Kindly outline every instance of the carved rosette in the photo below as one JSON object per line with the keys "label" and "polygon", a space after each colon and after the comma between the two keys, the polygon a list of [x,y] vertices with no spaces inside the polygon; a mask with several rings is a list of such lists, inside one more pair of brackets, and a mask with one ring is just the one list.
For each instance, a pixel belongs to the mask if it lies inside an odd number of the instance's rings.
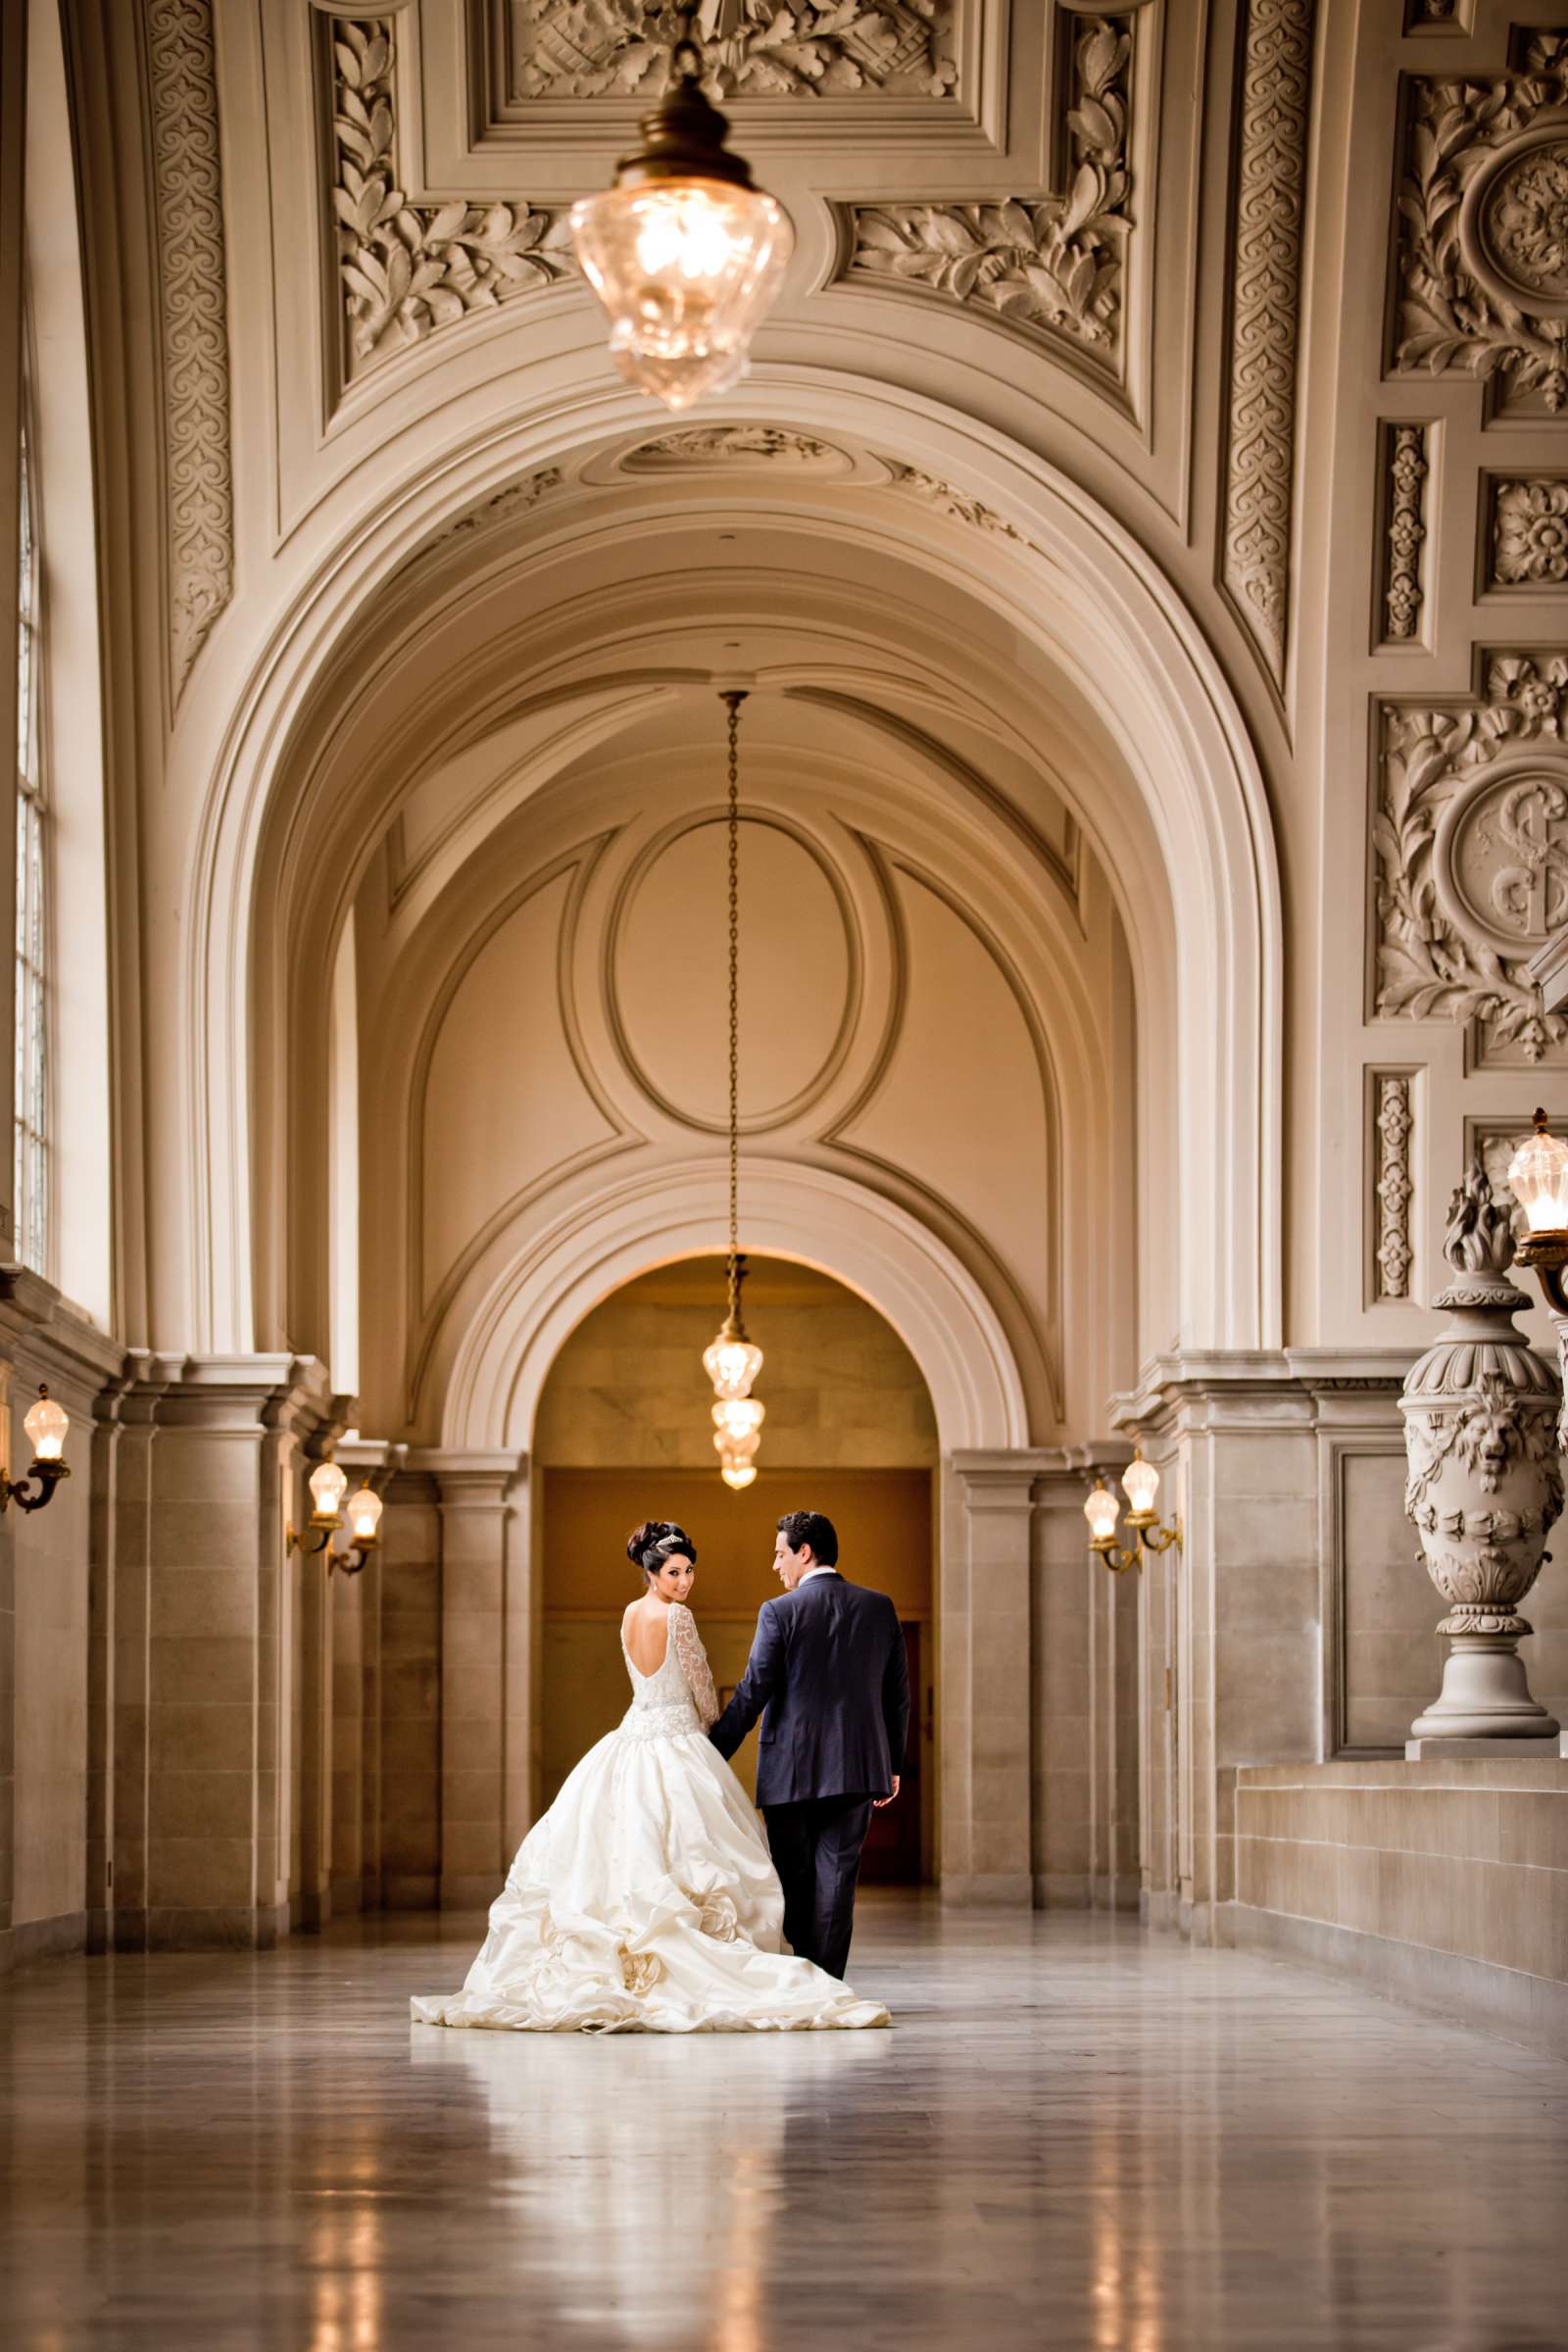
{"label": "carved rosette", "polygon": [[1087,18],[1072,47],[1071,101],[1065,120],[1073,170],[1063,192],[998,202],[888,204],[851,208],[846,278],[879,280],[938,294],[1011,326],[1065,342],[1119,378],[1122,367],[1126,254],[1131,225],[1128,152],[1131,18],[1125,14]]}
{"label": "carved rosette", "polygon": [[1403,169],[1398,195],[1398,318],[1395,364],[1399,370],[1457,371],[1502,383],[1513,397],[1538,391],[1549,411],[1561,410],[1568,395],[1568,32],[1521,33],[1518,71],[1484,80],[1415,77],[1409,85]]}
{"label": "carved rosette", "polygon": [[1236,259],[1231,323],[1223,578],[1273,681],[1283,684],[1287,642],[1301,252],[1315,0],[1250,0],[1247,13],[1234,230]]}
{"label": "carved rosette", "polygon": [[212,0],[145,0],[153,141],[155,213],[158,240],[172,689],[176,703],[208,633],[231,598],[234,562],[223,211]]}
{"label": "carved rosette", "polygon": [[1377,927],[1376,1017],[1475,1021],[1488,1054],[1509,1047],[1533,1064],[1568,1039],[1568,1021],[1544,1011],[1526,963],[1568,917],[1568,659],[1493,655],[1482,700],[1440,708],[1383,706],[1378,801],[1373,819]]}
{"label": "carved rosette", "polygon": [[1568,481],[1557,477],[1507,479],[1496,483],[1494,492],[1490,585],[1559,587],[1568,582]]}
{"label": "carved rosette", "polygon": [[1545,1537],[1563,1509],[1563,1481],[1555,1435],[1560,1391],[1554,1370],[1514,1329],[1513,1316],[1530,1301],[1507,1277],[1515,1247],[1510,1224],[1478,1159],[1453,1197],[1445,1252],[1457,1277],[1433,1302],[1451,1320],[1405,1379],[1402,1396],[1408,1472],[1404,1505],[1419,1534],[1425,1567],[1447,1608],[1437,1630],[1453,1642],[1439,1701],[1412,1727],[1415,1738],[1552,1736],[1557,1728],[1531,1697],[1515,1644],[1533,1629],[1518,1610],[1544,1565]]}

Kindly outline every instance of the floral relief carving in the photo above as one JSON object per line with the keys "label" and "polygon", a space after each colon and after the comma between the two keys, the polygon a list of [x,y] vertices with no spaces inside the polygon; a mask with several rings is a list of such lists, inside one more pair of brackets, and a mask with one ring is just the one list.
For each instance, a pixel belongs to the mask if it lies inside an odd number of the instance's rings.
{"label": "floral relief carving", "polygon": [[460,198],[438,205],[411,203],[396,181],[392,19],[337,19],[330,21],[335,178],[332,197],[347,316],[347,370],[351,378],[442,326],[561,279],[573,269],[564,211],[534,210],[526,202],[472,205]]}
{"label": "floral relief carving", "polygon": [[514,483],[509,484],[483,501],[465,510],[416,550],[401,568],[406,569],[455,541],[487,530],[531,510],[544,497],[561,486],[564,477],[558,466],[544,467]]}
{"label": "floral relief carving", "polygon": [[845,275],[912,285],[993,314],[1012,325],[1066,339],[1111,369],[1120,365],[1126,251],[1131,228],[1128,156],[1130,19],[1088,18],[1073,47],[1073,101],[1066,117],[1072,155],[1072,177],[1065,193],[997,202],[894,204],[853,208],[853,245]]}
{"label": "floral relief carving", "polygon": [[1418,424],[1398,424],[1393,430],[1390,459],[1390,497],[1385,602],[1385,636],[1392,641],[1406,641],[1416,636],[1422,595],[1422,552],[1426,536],[1424,487],[1429,470],[1426,453],[1426,427]]}
{"label": "floral relief carving", "polygon": [[[954,95],[957,81],[955,0],[701,0],[696,24],[707,64],[710,96],[836,96],[888,91],[944,98]],[[662,89],[680,12],[666,0],[514,0],[512,14],[513,94],[523,99],[653,95]]]}
{"label": "floral relief carving", "polygon": [[887,463],[891,486],[921,500],[942,514],[980,530],[999,535],[1028,548],[1032,543],[1009,522],[975,498],[927,473],[891,459]]}
{"label": "floral relief carving", "polygon": [[1377,1297],[1388,1299],[1407,1298],[1413,1255],[1410,1234],[1410,1212],[1412,1200],[1411,1144],[1414,1123],[1409,1079],[1403,1074],[1381,1074],[1377,1087],[1378,1175],[1376,1188],[1378,1204]]}
{"label": "floral relief carving", "polygon": [[844,462],[842,454],[824,442],[789,428],[760,423],[723,423],[682,427],[638,445],[622,459],[623,471],[666,471],[712,466],[781,466],[805,468],[840,467]]}
{"label": "floral relief carving", "polygon": [[1568,32],[1543,32],[1526,35],[1521,70],[1488,81],[1419,77],[1412,79],[1399,208],[1397,368],[1505,377],[1513,394],[1537,391],[1554,413],[1568,396]]}
{"label": "floral relief carving", "polygon": [[210,629],[232,596],[234,559],[223,211],[212,0],[146,0],[163,368],[168,558],[172,685],[176,703]]}
{"label": "floral relief carving", "polygon": [[1562,722],[1568,703],[1568,658],[1492,656],[1484,698],[1456,707],[1424,710],[1390,704],[1383,708],[1379,795],[1373,824],[1377,881],[1377,1018],[1442,1018],[1482,1023],[1489,1047],[1515,1045],[1532,1063],[1568,1037],[1568,1021],[1545,1012],[1524,967],[1532,955],[1568,916],[1568,751]]}
{"label": "floral relief carving", "polygon": [[1302,224],[1315,0],[1250,0],[1247,18],[1235,220],[1236,261],[1231,328],[1223,576],[1274,682],[1283,683],[1288,612]]}
{"label": "floral relief carving", "polygon": [[1568,479],[1512,479],[1496,483],[1494,496],[1491,574],[1494,585],[1558,585],[1568,582]]}

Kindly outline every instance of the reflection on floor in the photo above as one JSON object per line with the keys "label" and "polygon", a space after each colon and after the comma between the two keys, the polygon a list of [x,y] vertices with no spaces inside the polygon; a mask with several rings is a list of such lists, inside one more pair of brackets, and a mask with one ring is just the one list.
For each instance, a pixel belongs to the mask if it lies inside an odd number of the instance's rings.
{"label": "reflection on floor", "polygon": [[477,1923],[414,1918],[346,1923],[265,1955],[47,1962],[14,1977],[0,2001],[0,2121],[10,2217],[0,2253],[4,2341],[19,2352],[178,2345],[353,2352],[387,2346],[775,2352],[775,2348],[1102,2347],[1113,2352],[1348,2346],[1365,2352],[1560,2352],[1568,2342],[1568,2067],[1258,1958],[1188,1951],[1121,1920],[944,1915],[929,1898],[874,1896],[864,1902],[852,1978],[895,2008],[893,2033],[705,2039],[520,2037],[410,2029],[406,1993],[460,1981]]}

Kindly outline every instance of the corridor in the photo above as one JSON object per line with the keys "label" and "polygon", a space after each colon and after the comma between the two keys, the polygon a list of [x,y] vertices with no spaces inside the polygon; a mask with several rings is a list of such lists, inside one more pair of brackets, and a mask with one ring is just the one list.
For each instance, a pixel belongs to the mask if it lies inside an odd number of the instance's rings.
{"label": "corridor", "polygon": [[348,1921],[266,1954],[64,1959],[21,1972],[5,1989],[0,2127],[9,2174],[0,2304],[15,2352],[180,2345],[361,2352],[383,2346],[549,2347],[549,2352],[773,2352],[1030,2346],[1157,2352],[1330,2347],[1386,2352],[1562,2352],[1568,2333],[1568,2066],[1259,1958],[1190,1950],[1104,1916],[944,1914],[932,1898],[866,1897],[852,1978],[894,2008],[893,2033],[687,2041],[445,2034],[408,2026],[407,1993],[460,1982],[477,1923],[414,1916]]}

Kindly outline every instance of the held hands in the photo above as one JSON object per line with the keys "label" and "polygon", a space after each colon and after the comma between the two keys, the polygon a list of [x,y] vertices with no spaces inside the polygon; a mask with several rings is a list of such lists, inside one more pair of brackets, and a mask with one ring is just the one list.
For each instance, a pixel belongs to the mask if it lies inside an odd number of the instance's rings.
{"label": "held hands", "polygon": [[891,1793],[884,1798],[872,1800],[874,1809],[883,1809],[897,1798],[900,1792],[901,1779],[899,1775],[893,1775]]}

